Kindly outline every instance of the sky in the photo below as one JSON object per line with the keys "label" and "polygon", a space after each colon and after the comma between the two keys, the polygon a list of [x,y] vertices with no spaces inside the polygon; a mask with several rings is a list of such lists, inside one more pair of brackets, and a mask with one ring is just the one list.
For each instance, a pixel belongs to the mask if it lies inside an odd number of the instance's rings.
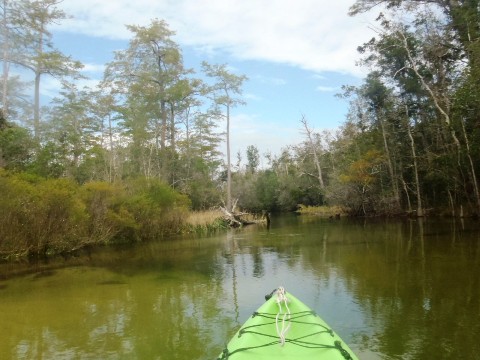
{"label": "sky", "polygon": [[[64,0],[59,6],[73,18],[64,21],[52,28],[54,45],[66,55],[70,55],[85,65],[84,74],[90,78],[84,81],[84,85],[94,86],[102,76],[105,64],[112,60],[114,51],[126,49],[131,35],[124,24],[148,26],[154,18],[165,20],[176,34],[173,38],[182,49],[185,66],[198,70],[203,60],[213,64],[228,64],[229,69],[236,74],[247,76],[249,80],[243,86],[243,97],[247,104],[233,109],[231,121],[232,153],[243,152],[250,145],[256,146],[262,153],[279,154],[283,147],[300,143],[305,136],[301,130],[300,119],[305,116],[311,128],[318,132],[337,129],[344,122],[349,103],[336,97],[343,85],[360,85],[365,70],[355,64],[360,59],[356,49],[374,35],[368,26],[374,22],[375,12],[350,18],[347,13],[354,0],[137,0]],[[44,78],[43,95],[54,97],[59,85],[54,80]]]}

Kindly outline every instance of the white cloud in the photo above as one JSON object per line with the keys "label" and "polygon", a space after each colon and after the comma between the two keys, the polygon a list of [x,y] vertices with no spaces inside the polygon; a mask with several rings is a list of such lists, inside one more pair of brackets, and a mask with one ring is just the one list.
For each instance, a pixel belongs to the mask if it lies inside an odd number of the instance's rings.
{"label": "white cloud", "polygon": [[371,37],[371,33],[366,24],[375,14],[371,14],[352,18],[347,15],[348,7],[352,4],[352,0],[339,0],[326,2],[315,0],[283,0],[269,1],[247,0],[137,0],[133,2],[126,0],[105,1],[101,0],[65,0],[61,5],[68,13],[74,15],[74,19],[64,22],[61,26],[65,31],[80,32],[90,35],[118,39],[128,39],[130,35],[124,24],[148,25],[152,18],[164,19],[177,34],[177,42],[210,52],[220,49],[242,59],[264,60],[274,62],[285,63],[318,72],[331,71],[359,75],[360,71],[355,65],[356,47]]}
{"label": "white cloud", "polygon": [[260,120],[257,116],[243,113],[232,116],[231,121],[231,153],[236,155],[239,150],[244,154],[248,145],[255,145],[259,150],[260,154],[263,155],[269,152],[273,154],[279,154],[281,149],[287,145],[295,144],[301,142],[302,136],[298,126],[291,127],[280,124],[273,120]]}
{"label": "white cloud", "polygon": [[315,74],[314,73],[313,78],[321,80],[326,80],[327,78],[327,77],[321,74]]}

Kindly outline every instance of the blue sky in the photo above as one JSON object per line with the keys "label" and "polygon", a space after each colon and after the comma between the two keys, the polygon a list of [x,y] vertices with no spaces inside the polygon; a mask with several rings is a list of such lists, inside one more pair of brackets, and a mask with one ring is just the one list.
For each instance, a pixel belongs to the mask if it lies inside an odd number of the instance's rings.
{"label": "blue sky", "polygon": [[[277,155],[282,147],[299,143],[303,139],[299,121],[303,113],[314,131],[333,130],[344,122],[348,106],[346,102],[335,97],[343,84],[355,85],[361,83],[362,71],[355,63],[359,58],[355,49],[374,35],[368,25],[373,23],[374,13],[352,18],[346,14],[353,0],[324,1],[320,0],[138,0],[134,2],[125,0],[64,0],[59,7],[74,17],[53,28],[54,43],[63,53],[81,61],[86,65],[84,74],[91,78],[84,83],[93,87],[101,77],[104,65],[113,59],[113,51],[127,48],[130,34],[125,28],[125,24],[148,26],[152,18],[164,19],[176,33],[174,39],[183,50],[184,62],[187,67],[198,68],[203,60],[213,63],[227,63],[233,72],[246,75],[249,79],[245,84],[243,94],[247,105],[235,109],[232,115],[232,151],[245,150],[248,145],[256,145],[262,154],[269,151]],[[43,96],[53,96],[58,88],[58,83],[52,79],[44,78]]]}

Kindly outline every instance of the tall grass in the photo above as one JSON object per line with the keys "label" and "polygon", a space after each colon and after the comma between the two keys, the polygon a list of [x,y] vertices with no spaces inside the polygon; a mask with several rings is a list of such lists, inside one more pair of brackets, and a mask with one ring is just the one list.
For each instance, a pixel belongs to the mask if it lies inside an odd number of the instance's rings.
{"label": "tall grass", "polygon": [[329,217],[339,215],[343,215],[346,213],[344,208],[337,206],[307,206],[300,204],[296,212],[303,215],[313,215],[325,217]]}
{"label": "tall grass", "polygon": [[189,213],[185,221],[185,231],[191,233],[202,234],[207,233],[221,229],[227,228],[227,225],[223,217],[223,213],[219,210],[211,210],[197,211]]}

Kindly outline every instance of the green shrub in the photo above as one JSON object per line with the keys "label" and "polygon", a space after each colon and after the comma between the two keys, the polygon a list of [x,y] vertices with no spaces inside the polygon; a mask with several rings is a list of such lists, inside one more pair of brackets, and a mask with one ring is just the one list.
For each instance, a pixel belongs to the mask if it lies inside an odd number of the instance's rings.
{"label": "green shrub", "polygon": [[80,246],[85,237],[87,219],[83,202],[76,196],[78,187],[75,183],[66,179],[41,179],[35,176],[22,174],[18,175],[0,172],[0,196],[2,200],[0,204],[0,253],[5,254],[13,253],[22,254],[46,254],[53,251],[67,251]]}
{"label": "green shrub", "polygon": [[138,227],[135,232],[135,240],[139,241],[156,239],[163,236],[177,232],[181,228],[190,204],[188,197],[177,192],[167,185],[159,180],[147,179],[138,179],[128,184],[128,195],[124,205],[127,211],[133,215]]}
{"label": "green shrub", "polygon": [[88,235],[92,242],[99,243],[108,243],[121,234],[129,233],[127,229],[135,228],[135,223],[133,217],[119,205],[120,200],[124,194],[124,190],[121,186],[99,181],[86,183],[82,188],[82,198],[85,204],[87,213],[89,219],[88,228]]}
{"label": "green shrub", "polygon": [[188,216],[190,202],[187,196],[180,194],[164,183],[158,180],[137,179],[126,184],[112,184],[104,182],[89,182],[80,187],[75,181],[67,179],[46,179],[35,175],[24,173],[16,174],[0,169],[0,245],[0,257],[35,255],[45,255],[74,250],[90,244],[102,244],[151,240],[182,231]]}

